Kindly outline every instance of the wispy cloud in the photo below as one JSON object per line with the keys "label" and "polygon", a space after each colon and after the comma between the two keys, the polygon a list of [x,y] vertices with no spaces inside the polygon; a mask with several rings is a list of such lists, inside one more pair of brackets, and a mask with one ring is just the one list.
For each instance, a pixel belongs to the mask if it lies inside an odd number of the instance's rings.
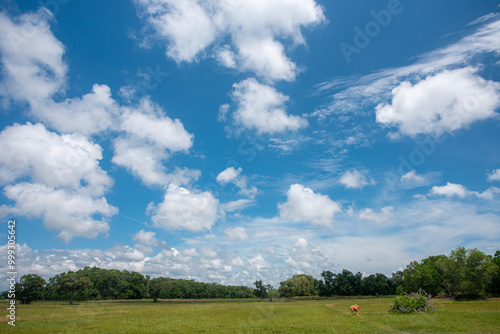
{"label": "wispy cloud", "polygon": [[[490,55],[498,56],[500,52],[500,22],[497,15],[491,15],[475,23],[481,25],[476,30],[455,43],[420,56],[418,61],[408,66],[384,69],[368,75],[347,77],[330,80],[317,85],[317,94],[327,94],[334,91],[329,97],[330,101],[310,115],[321,118],[329,117],[331,115],[342,115],[347,119],[360,115],[373,113],[377,107],[377,120],[385,125],[389,121],[404,134],[412,134],[416,132],[426,132],[422,126],[418,126],[410,131],[407,127],[404,119],[384,119],[392,98],[392,109],[398,102],[398,96],[407,91],[415,91],[432,83],[438,84],[438,79],[449,74],[459,74],[463,75],[454,82],[453,87],[467,87],[468,93],[456,97],[451,96],[446,107],[440,109],[445,111],[444,119],[460,119],[461,111],[467,109],[467,103],[479,103],[470,107],[485,112],[483,116],[474,119],[485,119],[494,115],[493,111],[498,105],[500,97],[498,83],[483,79],[477,74],[481,65],[481,56]],[[430,124],[433,131],[450,131],[467,126],[470,122],[456,122],[455,127],[448,127],[443,124],[433,124],[433,120],[429,119],[425,124]],[[437,100],[432,98],[430,90],[427,95],[420,99],[420,110],[433,110],[433,105]],[[407,104],[404,110],[408,110],[411,104]],[[413,115],[409,111],[403,115]]]}

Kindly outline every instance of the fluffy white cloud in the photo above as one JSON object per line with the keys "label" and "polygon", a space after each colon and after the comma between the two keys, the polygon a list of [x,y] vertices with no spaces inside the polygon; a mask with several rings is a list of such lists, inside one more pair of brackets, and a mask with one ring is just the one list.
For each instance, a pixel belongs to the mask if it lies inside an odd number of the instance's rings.
{"label": "fluffy white cloud", "polygon": [[467,197],[472,196],[482,199],[492,200],[496,194],[500,193],[500,188],[495,187],[491,187],[486,190],[482,192],[475,191],[471,191],[464,186],[463,185],[447,182],[447,184],[443,186],[434,186],[429,192],[429,196],[441,196],[452,197],[456,196],[462,199]]}
{"label": "fluffy white cloud", "polygon": [[9,18],[4,12],[0,12],[0,49],[4,78],[0,85],[0,95],[17,100],[33,102],[44,100],[51,97],[55,94],[63,91],[66,81],[67,66],[63,61],[64,47],[60,41],[56,39],[51,30],[49,22],[52,18],[52,14],[41,7],[36,13],[28,13],[13,19]]}
{"label": "fluffy white cloud", "polygon": [[326,227],[329,227],[333,223],[335,214],[342,211],[342,208],[340,204],[331,200],[328,196],[315,193],[311,189],[299,184],[292,184],[287,193],[287,201],[284,203],[280,203],[277,205],[279,212],[281,218],[295,222],[303,221]]}
{"label": "fluffy white cloud", "polygon": [[63,133],[71,133],[76,132],[86,135],[92,135],[111,128],[118,113],[117,103],[111,98],[110,88],[105,85],[94,85],[92,91],[82,97],[77,97],[57,102],[53,98],[59,94],[64,94],[67,87],[67,66],[63,59],[64,47],[51,31],[49,21],[53,19],[51,13],[42,8],[35,13],[28,13],[12,19],[4,13],[0,13],[0,53],[2,61],[3,79],[0,83],[0,96],[4,96],[7,100],[11,99],[24,102],[28,102],[31,114],[39,120]]}
{"label": "fluffy white cloud", "polygon": [[16,214],[40,218],[43,218],[45,226],[49,229],[61,230],[58,237],[68,243],[75,236],[94,238],[100,234],[109,232],[109,226],[105,219],[97,220],[93,218],[96,214],[105,217],[109,217],[116,214],[119,211],[114,207],[109,205],[104,197],[95,199],[88,195],[69,190],[61,189],[55,189],[42,184],[21,183],[14,185],[9,185],[4,188],[4,192],[5,196],[16,203],[15,207],[7,208],[1,207],[0,213],[7,214]]}
{"label": "fluffy white cloud", "polygon": [[379,104],[376,108],[376,118],[379,123],[391,126],[397,126],[401,134],[412,136],[422,133],[436,135],[464,128],[476,121],[487,119],[495,115],[495,109],[500,106],[500,84],[492,81],[488,81],[480,77],[473,68],[469,67],[455,70],[447,70],[435,75],[426,78],[415,84],[405,81],[391,91],[393,96],[391,104]]}
{"label": "fluffy white cloud", "polygon": [[225,230],[225,232],[229,239],[237,241],[243,241],[249,239],[249,236],[245,228],[243,227],[232,227],[234,228],[229,228]]}
{"label": "fluffy white cloud", "polygon": [[[437,131],[448,131],[467,126],[472,122],[495,114],[488,110],[488,105],[498,105],[498,84],[482,79],[475,73],[464,73],[473,68],[483,68],[483,55],[500,54],[500,21],[497,15],[476,22],[480,25],[466,27],[470,33],[460,40],[445,47],[414,57],[416,61],[410,65],[393,68],[388,68],[362,76],[356,75],[327,81],[317,85],[317,93],[322,95],[330,93],[325,104],[316,110],[310,115],[322,118],[334,115],[343,122],[350,121],[357,125],[357,116],[367,115],[366,111],[371,110],[378,105],[381,113],[380,123],[398,127],[399,131],[391,137],[397,138],[406,133],[413,135],[419,132],[433,134]],[[449,69],[460,81],[443,83],[431,78]],[[393,89],[400,87],[397,101],[392,93]],[[461,108],[470,109],[470,115],[462,116]],[[365,134],[373,129],[364,127],[361,131]],[[427,95],[419,99],[417,95],[420,91]],[[440,91],[434,93],[429,91],[432,86]],[[462,73],[454,71],[458,68],[465,68]],[[410,122],[410,117],[415,117],[415,124]],[[443,79],[451,79],[450,72]],[[403,100],[403,92],[407,98]],[[437,102],[443,97],[443,102]],[[438,119],[444,115],[444,120]],[[418,103],[420,110],[415,107]],[[429,109],[437,107],[442,109]],[[422,117],[418,118],[421,111]]]}
{"label": "fluffy white cloud", "polygon": [[440,178],[440,172],[434,172],[423,174],[422,175],[417,173],[416,170],[412,170],[402,175],[399,181],[399,187],[405,189],[412,189],[433,184],[435,184]]}
{"label": "fluffy white cloud", "polygon": [[216,179],[219,183],[223,185],[228,183],[232,183],[236,185],[240,189],[239,193],[253,199],[258,192],[258,189],[254,186],[248,188],[248,180],[246,176],[242,175],[242,168],[235,169],[234,167],[229,167],[219,174]]}
{"label": "fluffy white cloud", "polygon": [[217,179],[216,177],[217,182],[224,184],[236,180],[242,171],[242,168],[235,169],[234,167],[230,167],[218,174]]}
{"label": "fluffy white cloud", "polygon": [[237,106],[236,110],[232,114],[234,121],[237,125],[245,129],[255,130],[259,133],[271,134],[297,130],[307,126],[308,122],[304,118],[287,114],[284,106],[286,101],[288,101],[288,96],[276,91],[273,87],[259,83],[255,78],[250,78],[233,85],[232,99],[236,102]]}
{"label": "fluffy white cloud", "polygon": [[75,236],[94,238],[103,233],[107,233],[109,226],[105,218],[97,221],[94,216],[110,217],[119,211],[108,203],[103,196],[113,184],[113,179],[98,165],[102,157],[102,148],[80,135],[60,135],[49,131],[41,124],[28,123],[24,125],[15,124],[4,129],[0,134],[0,180],[3,184],[12,183],[19,179],[28,177],[33,183],[26,182],[3,187],[6,197],[15,202],[13,207],[3,206],[0,211],[2,215],[11,214],[42,218],[47,228],[61,231],[58,237],[67,242]]}
{"label": "fluffy white cloud", "polygon": [[[300,28],[311,26],[325,21],[322,8],[313,0],[276,0],[234,1],[220,0],[208,2],[193,0],[179,2],[170,0],[159,1],[153,0],[135,0],[139,7],[140,14],[155,31],[158,37],[167,41],[167,55],[178,62],[186,61],[190,62],[198,60],[204,53],[214,55],[222,65],[231,68],[236,68],[242,71],[250,71],[267,80],[294,80],[298,68],[285,54],[284,39],[290,39],[295,44],[305,44]],[[225,41],[228,36],[231,42],[220,46],[220,41]],[[213,48],[211,52],[206,51]]]}
{"label": "fluffy white cloud", "polygon": [[425,179],[423,176],[417,174],[415,170],[413,170],[401,176],[401,180],[405,182],[412,182],[421,183],[426,180]]}
{"label": "fluffy white cloud", "polygon": [[469,192],[467,188],[465,186],[448,182],[445,186],[434,186],[430,191],[430,195],[438,195],[445,196],[449,197],[456,196],[460,198],[463,198],[467,196]]}
{"label": "fluffy white cloud", "polygon": [[241,1],[227,9],[224,14],[226,19],[228,30],[231,35],[235,53],[241,70],[248,70],[267,80],[294,80],[297,72],[297,67],[285,54],[284,46],[282,42],[282,38],[290,38],[296,44],[304,44],[304,39],[301,33],[301,27],[314,25],[325,21],[322,8],[312,0],[296,0],[292,1],[280,0],[259,0],[249,2]]}
{"label": "fluffy white cloud", "polygon": [[212,247],[204,246],[202,246],[198,248],[197,252],[197,256],[202,258],[213,259],[217,258],[218,256],[218,252]]}
{"label": "fluffy white cloud", "polygon": [[247,268],[252,271],[259,272],[265,272],[270,270],[272,266],[271,265],[267,260],[262,257],[262,255],[258,255],[249,259],[247,262]]}
{"label": "fluffy white cloud", "polygon": [[153,247],[158,247],[163,249],[167,249],[167,243],[164,241],[156,238],[156,232],[146,231],[142,229],[137,233],[133,236],[133,240],[136,241],[135,247],[141,251],[145,254],[150,254],[154,253]]}
{"label": "fluffy white cloud", "polygon": [[137,108],[128,107],[124,107],[121,117],[121,124],[120,128],[132,136],[146,140],[172,152],[182,151],[186,152],[193,146],[193,135],[187,132],[179,119],[173,120],[166,115],[160,106],[146,98],[142,100]]}
{"label": "fluffy white cloud", "polygon": [[231,50],[229,45],[225,45],[218,50],[217,51],[217,59],[219,63],[223,66],[230,68],[235,68],[236,66],[235,54]]}
{"label": "fluffy white cloud", "polygon": [[496,181],[500,181],[500,169],[495,169],[489,174],[487,174],[487,180],[490,182]]}
{"label": "fluffy white cloud", "polygon": [[298,238],[291,248],[289,252],[290,256],[283,261],[292,268],[293,272],[298,274],[309,273],[316,271],[315,269],[318,265],[323,266],[329,262],[328,258],[319,250],[309,243],[306,239],[301,237],[302,238]]}
{"label": "fluffy white cloud", "polygon": [[375,183],[372,181],[368,181],[365,175],[364,175],[359,171],[355,169],[354,169],[350,171],[346,171],[341,177],[339,181],[339,182],[347,188],[362,188],[367,185]]}
{"label": "fluffy white cloud", "polygon": [[134,175],[138,177],[147,185],[160,185],[165,186],[172,182],[178,185],[186,184],[198,178],[201,173],[197,170],[175,168],[173,172],[167,173],[164,163],[171,155],[177,152],[186,152],[193,146],[193,135],[187,132],[179,119],[173,120],[164,114],[162,108],[147,98],[141,100],[137,107],[123,107],[119,128],[126,133],[114,139],[114,154],[112,162],[127,169]]}
{"label": "fluffy white cloud", "polygon": [[492,200],[493,200],[496,195],[496,194],[500,194],[500,188],[496,187],[491,187],[482,192],[472,191],[469,193],[473,196],[475,196],[481,199]]}
{"label": "fluffy white cloud", "polygon": [[114,155],[111,161],[115,164],[124,167],[134,175],[140,178],[146,185],[165,184],[168,180],[163,166],[162,161],[167,159],[168,155],[165,151],[157,148],[153,145],[149,145],[138,140],[134,141],[129,138],[119,138],[114,139]]}
{"label": "fluffy white cloud", "polygon": [[150,215],[154,226],[164,229],[183,229],[195,232],[199,232],[211,229],[217,218],[217,213],[219,201],[213,197],[211,192],[194,193],[185,188],[176,186],[171,184],[166,191],[163,202],[157,205],[150,203],[147,210]]}
{"label": "fluffy white cloud", "polygon": [[296,65],[289,59],[285,55],[284,46],[279,42],[270,37],[266,39],[243,36],[239,42],[238,56],[241,61],[241,69],[255,72],[258,76],[268,80],[268,81],[282,79],[289,81],[294,81],[296,74]]}
{"label": "fluffy white cloud", "polygon": [[178,62],[195,60],[197,55],[209,45],[213,42],[216,36],[216,28],[212,19],[202,6],[195,0],[176,1],[170,0],[161,1],[141,0],[135,1],[145,10],[145,14],[149,22],[156,31],[160,37],[167,39],[169,44],[167,50],[167,55]]}
{"label": "fluffy white cloud", "polygon": [[49,99],[43,101],[31,102],[31,113],[46,124],[63,133],[80,133],[86,135],[93,135],[102,132],[111,128],[115,125],[116,118],[120,111],[118,104],[111,96],[111,89],[106,85],[101,85],[95,84],[92,89],[92,92],[84,95],[81,98],[77,97],[59,102],[55,102]]}
{"label": "fluffy white cloud", "polygon": [[386,222],[394,218],[394,209],[391,205],[386,207],[382,208],[380,212],[378,213],[371,209],[372,208],[367,208],[360,211],[359,218],[362,220],[373,223],[381,224]]}
{"label": "fluffy white cloud", "polygon": [[99,167],[99,162],[102,158],[102,148],[80,135],[60,135],[49,131],[41,124],[34,124],[28,123],[24,125],[17,124],[5,128],[0,134],[0,165],[2,165],[4,183],[10,183],[21,177],[28,176],[35,182],[42,183],[50,187],[64,187],[87,192],[98,197],[108,190],[114,181]]}
{"label": "fluffy white cloud", "polygon": [[145,257],[144,253],[137,249],[131,247],[127,245],[116,245],[105,252],[105,254],[111,258],[116,261],[124,261],[129,262],[142,261]]}

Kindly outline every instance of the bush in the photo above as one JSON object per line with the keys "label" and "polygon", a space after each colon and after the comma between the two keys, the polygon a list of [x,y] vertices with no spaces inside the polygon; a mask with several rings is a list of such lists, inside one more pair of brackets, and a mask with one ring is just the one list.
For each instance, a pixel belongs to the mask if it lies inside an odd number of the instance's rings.
{"label": "bush", "polygon": [[390,308],[389,312],[400,313],[423,312],[427,312],[430,308],[434,308],[430,301],[430,296],[422,290],[419,290],[419,292],[410,294],[405,294],[395,297],[393,303]]}

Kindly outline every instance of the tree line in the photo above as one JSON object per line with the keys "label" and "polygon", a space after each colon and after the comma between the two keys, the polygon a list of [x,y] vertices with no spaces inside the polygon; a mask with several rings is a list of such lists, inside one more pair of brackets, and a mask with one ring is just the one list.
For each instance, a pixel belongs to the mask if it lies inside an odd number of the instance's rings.
{"label": "tree line", "polygon": [[407,265],[405,269],[394,272],[390,278],[380,273],[369,275],[365,277],[359,272],[355,274],[345,269],[338,273],[327,271],[321,273],[321,279],[316,279],[309,275],[296,275],[281,283],[278,291],[280,295],[288,297],[297,296],[309,296],[313,295],[326,296],[386,295],[399,295],[403,293],[410,293],[422,290],[433,296],[443,295],[458,298],[467,298],[471,299],[485,297],[489,295],[500,295],[500,251],[496,251],[494,256],[487,255],[476,249],[467,249],[463,247],[458,247],[447,256],[443,255],[433,256],[423,259],[419,262],[414,261]]}
{"label": "tree line", "polygon": [[[443,255],[433,256],[408,264],[405,269],[393,273],[391,278],[379,273],[364,276],[359,272],[355,274],[345,269],[338,273],[323,271],[319,280],[308,274],[295,275],[282,282],[277,290],[261,281],[254,282],[255,288],[243,286],[227,286],[214,283],[203,283],[192,280],[177,279],[161,277],[155,278],[133,271],[87,267],[76,272],[70,271],[56,275],[47,281],[39,275],[33,274],[24,275],[16,285],[16,299],[24,303],[40,300],[62,301],[91,300],[142,299],[204,299],[227,298],[264,298],[306,296],[317,296],[396,295],[424,290],[433,296],[444,295],[460,298],[478,298],[490,295],[500,295],[500,250],[493,257],[475,249],[467,249],[459,247],[447,256]],[[0,297],[7,298],[7,290]]]}
{"label": "tree line", "polygon": [[[33,274],[24,275],[16,285],[16,299],[25,304],[40,300],[53,301],[70,301],[71,305],[73,301],[90,300],[107,300],[140,299],[152,298],[156,302],[158,298],[165,299],[172,299],[176,298],[191,299],[238,298],[250,298],[255,297],[251,288],[244,286],[225,286],[220,284],[195,282],[194,280],[174,279],[161,277],[152,279],[149,275],[144,276],[140,273],[126,270],[106,269],[95,267],[86,267],[75,272],[71,271],[59,274],[46,280],[39,275]],[[3,292],[2,296],[7,299],[7,292]]]}

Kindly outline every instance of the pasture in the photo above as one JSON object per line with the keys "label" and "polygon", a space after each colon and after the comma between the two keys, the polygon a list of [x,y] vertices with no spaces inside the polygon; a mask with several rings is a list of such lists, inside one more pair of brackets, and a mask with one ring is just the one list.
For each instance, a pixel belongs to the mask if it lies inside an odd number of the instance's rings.
{"label": "pasture", "polygon": [[[177,333],[419,333],[500,333],[500,299],[469,301],[432,300],[437,309],[427,313],[413,314],[395,314],[387,313],[393,298],[351,298],[301,299],[272,301],[235,300],[187,301],[118,301],[78,302],[73,305],[61,302],[37,302],[30,305],[16,305],[16,328],[9,326],[6,317],[2,316],[0,323],[0,333]],[[356,303],[361,307],[358,316],[350,316],[349,306]],[[7,303],[3,300],[0,304],[6,315]]]}

